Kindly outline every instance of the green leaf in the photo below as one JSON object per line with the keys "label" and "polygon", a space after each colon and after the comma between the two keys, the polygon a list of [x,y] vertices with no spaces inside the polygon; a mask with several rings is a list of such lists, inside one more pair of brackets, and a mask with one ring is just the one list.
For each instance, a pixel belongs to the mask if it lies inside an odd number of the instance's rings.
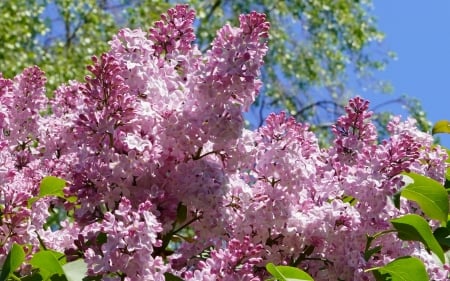
{"label": "green leaf", "polygon": [[391,281],[390,275],[388,274],[382,274],[377,270],[373,270],[372,272],[374,276],[376,281]]}
{"label": "green leaf", "polygon": [[375,274],[377,281],[385,280],[394,281],[422,281],[429,280],[425,267],[421,260],[417,258],[413,257],[401,257],[389,263],[383,267],[375,268],[368,270],[370,271],[375,270],[380,274]]}
{"label": "green leaf", "polygon": [[103,232],[101,232],[97,235],[96,240],[98,244],[98,245],[102,245],[107,242],[107,234]]}
{"label": "green leaf", "polygon": [[20,266],[23,262],[25,258],[25,253],[22,247],[14,242],[8,254],[1,270],[0,279],[0,281],[2,281],[7,280],[7,279],[16,269],[20,267]]}
{"label": "green leaf", "polygon": [[26,277],[21,277],[20,281],[42,281],[43,279],[41,275],[40,275],[38,271],[34,272],[30,275],[24,276]]}
{"label": "green leaf", "polygon": [[31,259],[30,263],[33,267],[39,269],[41,275],[44,281],[49,280],[52,276],[57,275],[64,275],[64,271],[61,264],[63,261],[59,261],[64,255],[60,253],[47,250],[37,252]]}
{"label": "green leaf", "polygon": [[[450,181],[450,168],[449,166],[446,170],[445,176],[446,178],[446,182],[445,187],[448,188],[447,182]],[[446,160],[446,163],[450,163],[450,150],[446,148],[445,149],[446,151],[448,156]]]}
{"label": "green leaf", "polygon": [[183,281],[183,279],[181,279],[181,278],[170,273],[166,272],[167,273],[164,273],[165,280],[168,281]]}
{"label": "green leaf", "polygon": [[276,266],[272,263],[268,263],[266,266],[267,271],[279,281],[313,281],[313,279],[309,274],[302,270],[295,267],[285,266]]}
{"label": "green leaf", "polygon": [[[38,197],[33,197],[28,200],[28,206],[31,207],[31,205],[39,199],[46,196],[55,196],[59,197],[64,198],[64,194],[63,190],[66,185],[66,181],[60,178],[52,176],[48,176],[43,178],[40,184],[40,188]],[[73,198],[69,198],[68,201],[70,202],[74,202]]]}
{"label": "green leaf", "polygon": [[86,278],[87,269],[87,265],[84,261],[83,259],[79,259],[72,262],[70,262],[62,266],[62,268],[68,281],[82,281],[85,276]]}
{"label": "green leaf", "polygon": [[364,259],[367,261],[375,254],[380,252],[382,248],[382,246],[377,246],[364,252]]}
{"label": "green leaf", "polygon": [[64,195],[63,190],[66,185],[66,181],[57,177],[52,176],[48,176],[43,178],[41,182],[40,187],[39,197],[49,196],[53,196],[64,197]]}
{"label": "green leaf", "polygon": [[187,216],[187,207],[180,202],[178,205],[177,210],[177,219],[176,217],[177,222],[182,223],[186,220]]}
{"label": "green leaf", "polygon": [[447,191],[447,193],[449,193],[450,187],[450,180],[448,175],[450,170],[450,169],[447,169],[446,179],[444,185],[444,186]]}
{"label": "green leaf", "polygon": [[426,215],[433,219],[436,219],[446,224],[449,211],[449,203],[447,191],[445,189],[440,183],[434,180],[424,176],[413,173],[408,173],[407,176],[411,177],[414,181],[414,183],[408,185],[401,191],[401,195],[407,199],[414,201],[417,203]]}
{"label": "green leaf", "polygon": [[342,200],[344,203],[348,203],[352,206],[353,206],[357,203],[357,199],[351,196],[344,196],[342,199]]}
{"label": "green leaf", "polygon": [[433,233],[434,236],[445,252],[446,251],[450,249],[450,231],[449,227],[438,227]]}
{"label": "green leaf", "polygon": [[450,122],[447,120],[440,120],[435,123],[432,129],[432,134],[443,133],[450,133]]}
{"label": "green leaf", "polygon": [[[66,185],[66,181],[57,177],[52,176],[48,176],[43,178],[40,185],[39,186],[39,194],[37,197],[33,197],[29,199],[28,200],[28,207],[29,207],[40,198],[47,196],[55,196],[59,197],[64,198],[64,188]],[[68,201],[70,202],[74,202],[73,198],[68,197]]]}
{"label": "green leaf", "polygon": [[443,250],[434,236],[429,225],[425,219],[418,215],[414,214],[408,214],[390,221],[398,232],[398,237],[403,240],[408,241],[420,241],[425,245],[427,249],[435,253],[442,262],[445,263],[445,259]]}
{"label": "green leaf", "polygon": [[399,193],[394,194],[392,198],[392,200],[394,204],[394,206],[398,209],[400,209],[400,205],[401,201],[400,202],[401,192],[397,192]]}

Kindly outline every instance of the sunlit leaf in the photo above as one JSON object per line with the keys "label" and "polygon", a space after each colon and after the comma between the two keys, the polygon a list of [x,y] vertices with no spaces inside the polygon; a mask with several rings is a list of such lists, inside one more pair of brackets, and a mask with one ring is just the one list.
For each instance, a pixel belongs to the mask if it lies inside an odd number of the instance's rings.
{"label": "sunlit leaf", "polygon": [[450,122],[447,120],[441,120],[437,122],[436,122],[433,127],[432,130],[432,134],[443,133],[450,133]]}
{"label": "sunlit leaf", "polygon": [[401,191],[401,196],[402,196],[417,203],[425,214],[431,218],[439,220],[443,223],[447,223],[447,218],[449,211],[449,203],[447,191],[445,189],[440,183],[430,178],[414,173],[410,173],[406,175],[410,177],[415,181],[407,186]]}
{"label": "sunlit leaf", "polygon": [[374,268],[367,271],[375,271],[379,274],[375,274],[377,280],[402,281],[424,281],[429,280],[425,267],[422,261],[417,258],[413,257],[401,257],[389,263],[383,267]]}
{"label": "sunlit leaf", "polygon": [[64,195],[63,190],[66,185],[66,181],[60,178],[52,176],[47,176],[42,179],[40,186],[39,196],[41,197],[50,195],[51,196],[55,196],[64,197]]}
{"label": "sunlit leaf", "polygon": [[77,260],[72,262],[70,262],[62,266],[62,268],[68,281],[82,281],[85,276],[86,278],[87,269],[87,265],[82,258]]}
{"label": "sunlit leaf", "polygon": [[435,253],[440,260],[444,263],[445,261],[444,254],[443,250],[434,236],[429,225],[425,219],[418,215],[414,214],[408,214],[390,221],[398,232],[398,237],[403,240],[408,241],[419,241],[423,243],[427,249]]}
{"label": "sunlit leaf", "polygon": [[279,281],[313,281],[313,278],[307,273],[299,268],[287,266],[276,266],[272,263],[268,263],[266,266],[267,271]]}
{"label": "sunlit leaf", "polygon": [[61,262],[58,260],[65,255],[52,251],[43,250],[38,252],[31,257],[30,263],[33,267],[38,269],[43,279],[43,280],[47,280],[51,277],[55,275],[64,275],[64,271]]}
{"label": "sunlit leaf", "polygon": [[55,196],[59,197],[64,198],[64,194],[63,190],[66,185],[66,181],[60,178],[53,176],[48,176],[43,178],[40,184],[39,190],[39,194],[37,197],[33,197],[28,200],[29,207],[30,206],[36,201],[40,198],[47,196]]}

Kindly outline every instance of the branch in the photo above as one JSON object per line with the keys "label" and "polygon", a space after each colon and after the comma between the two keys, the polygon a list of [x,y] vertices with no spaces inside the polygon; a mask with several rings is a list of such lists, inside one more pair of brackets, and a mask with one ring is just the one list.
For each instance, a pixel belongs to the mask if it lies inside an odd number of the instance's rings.
{"label": "branch", "polygon": [[211,17],[214,11],[220,6],[221,2],[221,0],[216,0],[216,1],[212,6],[210,10],[206,16],[205,20],[208,21]]}
{"label": "branch", "polygon": [[343,107],[334,101],[322,100],[323,101],[318,101],[304,107],[297,112],[294,116],[296,119],[300,116],[304,114],[306,111],[311,109],[315,107],[323,107],[328,104],[333,105],[335,109],[336,108]]}
{"label": "branch", "polygon": [[380,104],[377,105],[372,108],[372,112],[373,110],[374,112],[380,108],[384,106],[386,106],[390,104],[396,103],[405,104],[405,102],[403,98],[401,96],[400,98],[389,100]]}

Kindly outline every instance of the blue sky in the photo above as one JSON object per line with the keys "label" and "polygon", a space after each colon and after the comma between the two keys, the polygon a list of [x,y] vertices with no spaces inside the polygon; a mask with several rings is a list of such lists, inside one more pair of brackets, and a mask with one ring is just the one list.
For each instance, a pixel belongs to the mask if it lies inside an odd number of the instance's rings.
{"label": "blue sky", "polygon": [[[396,52],[398,59],[390,63],[385,70],[376,76],[390,81],[395,88],[392,96],[375,97],[369,93],[361,93],[361,95],[368,98],[374,104],[405,94],[418,98],[421,102],[429,120],[435,122],[441,119],[450,119],[450,1],[446,0],[424,1],[401,1],[373,0],[374,9],[372,13],[377,19],[379,29],[385,33],[386,37],[382,48]],[[450,148],[450,135],[439,135],[443,145]],[[395,105],[399,108],[389,107],[400,114],[405,114],[400,105]]]}

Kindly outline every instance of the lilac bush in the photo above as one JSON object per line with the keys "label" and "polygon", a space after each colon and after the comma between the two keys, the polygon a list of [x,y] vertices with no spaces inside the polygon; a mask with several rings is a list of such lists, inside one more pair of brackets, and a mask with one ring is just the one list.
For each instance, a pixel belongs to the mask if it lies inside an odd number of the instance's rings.
{"label": "lilac bush", "polygon": [[[261,87],[258,77],[265,53],[269,26],[264,15],[255,12],[240,16],[240,27],[225,26],[218,31],[209,51],[202,54],[194,43],[194,12],[184,5],[179,5],[166,12],[150,31],[123,29],[110,41],[111,51],[95,58],[84,83],[73,81],[58,88],[51,100],[45,97],[45,74],[36,67],[29,68],[13,79],[0,78],[0,264],[4,263],[13,244],[25,245],[27,257],[20,269],[20,276],[33,274],[27,260],[43,249],[52,249],[63,254],[68,262],[81,258],[87,265],[87,275],[106,280],[164,280],[169,277],[184,280],[263,280],[269,276],[264,267],[268,262],[302,268],[317,280],[376,280],[368,269],[382,266],[402,256],[416,256],[424,262],[431,280],[444,280],[449,274],[450,266],[441,264],[419,241],[402,241],[392,229],[391,219],[410,213],[422,214],[416,204],[402,198],[399,207],[391,200],[405,185],[403,172],[416,172],[444,184],[447,154],[444,148],[433,145],[433,137],[416,129],[414,120],[392,119],[388,126],[390,138],[379,143],[367,101],[357,97],[350,100],[344,116],[340,117],[332,128],[334,139],[328,148],[320,147],[317,139],[306,124],[300,124],[283,112],[270,114],[261,128],[251,131],[245,128],[243,114],[255,99]],[[68,182],[63,196],[40,196],[40,183],[45,176],[55,176]],[[55,227],[48,224],[47,218],[59,210],[66,212]],[[372,241],[372,246],[380,246],[370,255],[366,255],[368,237],[383,232]],[[430,219],[430,225],[436,228],[439,223]]]}

